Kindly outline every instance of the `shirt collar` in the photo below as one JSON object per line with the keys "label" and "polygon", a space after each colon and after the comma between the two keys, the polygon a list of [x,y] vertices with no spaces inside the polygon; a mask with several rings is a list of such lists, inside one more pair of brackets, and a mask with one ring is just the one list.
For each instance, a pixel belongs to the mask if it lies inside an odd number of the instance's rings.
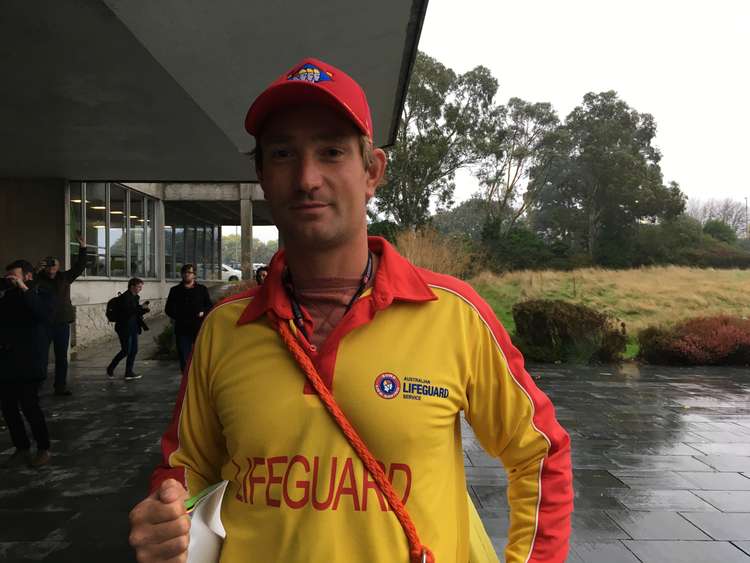
{"label": "shirt collar", "polygon": [[[379,264],[373,282],[372,297],[377,311],[386,308],[394,301],[400,301],[417,303],[430,301],[438,299],[419,273],[418,269],[396,251],[391,244],[381,237],[368,237],[368,244],[370,251],[379,256]],[[282,248],[274,256],[269,265],[269,270],[265,281],[238,320],[237,324],[245,324],[255,321],[269,311],[273,311],[278,317],[285,319],[292,318],[291,306],[282,281],[284,271],[286,264],[284,252]]]}

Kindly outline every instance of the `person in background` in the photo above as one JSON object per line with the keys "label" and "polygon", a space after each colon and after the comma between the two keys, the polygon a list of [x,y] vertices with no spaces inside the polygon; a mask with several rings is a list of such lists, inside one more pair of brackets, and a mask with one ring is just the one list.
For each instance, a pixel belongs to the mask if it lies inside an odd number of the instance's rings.
{"label": "person in background", "polygon": [[79,246],[79,251],[76,261],[72,268],[66,271],[60,271],[60,261],[51,255],[42,261],[43,267],[36,276],[36,280],[40,287],[44,288],[56,298],[57,302],[54,316],[48,325],[47,336],[47,349],[44,353],[44,373],[47,374],[48,353],[49,343],[53,344],[55,359],[55,369],[54,390],[55,396],[70,396],[71,392],[67,386],[68,360],[68,350],[70,339],[70,326],[75,320],[75,309],[71,303],[70,290],[71,284],[84,272],[86,264],[86,247],[80,234],[77,239]]}
{"label": "person in background", "polygon": [[184,264],[181,269],[182,282],[170,289],[165,309],[166,314],[174,321],[174,330],[181,371],[185,370],[190,353],[204,317],[211,308],[212,304],[207,287],[197,282],[194,264]]}
{"label": "person in background", "polygon": [[268,269],[265,265],[257,269],[255,273],[255,279],[258,286],[262,286],[268,274]]}
{"label": "person in background", "polygon": [[124,380],[130,380],[140,379],[142,376],[133,371],[134,363],[138,348],[138,337],[143,330],[149,330],[142,316],[149,312],[147,300],[141,305],[139,296],[144,284],[142,280],[134,277],[128,281],[128,290],[117,298],[117,320],[115,324],[115,329],[120,341],[121,349],[113,358],[107,368],[106,373],[110,378],[114,377],[114,371],[118,364],[123,358],[127,358]]}
{"label": "person in background", "polygon": [[[38,389],[45,376],[45,360],[42,353],[47,343],[47,329],[48,321],[54,313],[55,299],[53,295],[33,280],[33,266],[25,260],[18,260],[6,266],[6,275],[0,284],[0,372],[0,408],[16,451],[2,465],[6,467],[26,463],[36,468],[49,462],[50,440],[44,414],[39,404]],[[36,454],[32,457],[30,445],[21,411],[28,422],[37,448]]]}

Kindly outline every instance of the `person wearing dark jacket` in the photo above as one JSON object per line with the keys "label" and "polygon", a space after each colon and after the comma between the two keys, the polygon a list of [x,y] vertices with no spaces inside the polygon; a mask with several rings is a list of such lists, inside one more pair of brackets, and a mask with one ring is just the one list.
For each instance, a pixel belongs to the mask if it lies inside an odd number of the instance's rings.
{"label": "person wearing dark jacket", "polygon": [[[44,415],[39,404],[38,387],[45,377],[43,351],[47,343],[46,333],[49,320],[53,316],[56,301],[51,293],[33,281],[33,266],[25,260],[17,260],[6,267],[6,277],[0,281],[0,372],[0,408],[16,451],[2,465],[8,466],[26,462],[35,467],[46,464],[49,460],[50,439]],[[37,449],[33,458],[30,453],[30,443],[21,413],[29,423]]]}
{"label": "person wearing dark jacket", "polygon": [[197,283],[195,269],[192,264],[185,264],[181,269],[182,282],[178,285],[173,286],[170,290],[165,309],[166,314],[173,320],[176,343],[180,364],[180,369],[184,372],[192,347],[204,318],[212,306],[208,290],[204,285]]}
{"label": "person wearing dark jacket", "polygon": [[128,283],[128,290],[119,296],[116,301],[117,319],[115,323],[115,329],[120,341],[121,349],[114,357],[108,366],[106,372],[109,377],[114,377],[114,371],[118,364],[123,358],[127,358],[124,380],[133,380],[141,378],[141,375],[135,374],[133,370],[134,363],[138,348],[138,337],[143,330],[149,330],[143,319],[143,315],[149,312],[147,301],[141,306],[139,294],[143,287],[143,281],[138,278],[131,278]]}
{"label": "person wearing dark jacket", "polygon": [[[37,283],[55,297],[57,302],[55,315],[48,326],[47,350],[51,341],[53,345],[55,358],[55,373],[54,388],[56,396],[68,396],[72,394],[67,387],[68,357],[68,350],[70,339],[70,326],[75,320],[75,310],[71,302],[70,291],[70,285],[85,271],[86,261],[86,247],[81,236],[78,237],[79,251],[78,256],[72,268],[66,271],[60,271],[60,261],[54,257],[46,257],[43,262],[43,268],[36,276]],[[47,370],[48,351],[44,352],[44,374]]]}

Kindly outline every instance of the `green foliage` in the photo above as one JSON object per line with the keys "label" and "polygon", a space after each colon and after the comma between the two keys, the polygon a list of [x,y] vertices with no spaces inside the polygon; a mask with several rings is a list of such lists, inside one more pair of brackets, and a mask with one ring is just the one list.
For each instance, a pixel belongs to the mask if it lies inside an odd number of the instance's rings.
{"label": "green foliage", "polygon": [[178,357],[174,332],[174,327],[172,323],[168,323],[162,331],[161,333],[153,337],[154,341],[157,345],[157,349],[156,353],[159,359],[177,360]]}
{"label": "green foliage", "polygon": [[503,233],[499,220],[491,223],[487,223],[483,231],[483,240],[487,255],[489,268],[496,272],[511,270],[546,268],[553,257],[552,251],[537,234],[523,224],[512,227],[507,233]]}
{"label": "green foliage", "polygon": [[[241,262],[241,236],[238,234],[226,234],[222,236],[222,259],[225,263],[232,262]],[[266,242],[253,238],[252,247],[252,256],[253,262],[268,264],[272,256],[278,249],[278,242],[273,240]]]}
{"label": "green foliage", "polygon": [[708,235],[720,241],[731,244],[735,243],[737,240],[737,235],[734,228],[722,221],[717,219],[709,219],[703,226],[703,232]]}
{"label": "green foliage", "polygon": [[715,316],[690,319],[669,328],[651,326],[639,332],[640,358],[650,363],[672,365],[750,365],[750,320],[727,316]]}
{"label": "green foliage", "polygon": [[442,234],[452,236],[463,236],[473,241],[478,242],[482,240],[482,233],[488,218],[487,206],[484,200],[474,196],[449,210],[438,211],[432,218],[432,226]]}
{"label": "green foliage", "polygon": [[507,105],[499,107],[496,113],[497,119],[493,132],[481,146],[482,158],[475,174],[481,185],[489,219],[502,236],[510,230],[536,200],[536,187],[527,185],[530,168],[544,166],[540,160],[550,154],[543,149],[551,133],[559,127],[559,120],[550,103],[530,103],[515,97],[510,99]]}
{"label": "green foliage", "polygon": [[[685,215],[681,215],[673,219],[657,225],[645,224],[638,226],[633,260],[631,264],[636,266],[647,265],[670,264],[703,267],[724,268],[750,268],[750,253],[738,245],[729,244],[705,233],[705,229],[696,218]],[[723,227],[719,227],[723,232],[727,232]]]}
{"label": "green foliage", "polygon": [[585,306],[558,300],[530,300],[513,305],[512,311],[516,329],[516,343],[527,359],[545,362],[562,362],[585,363],[596,361],[612,362],[621,360],[627,344],[627,336],[624,323],[619,326],[613,318]]}
{"label": "green foliage", "polygon": [[400,227],[392,221],[384,220],[379,221],[374,221],[368,224],[367,229],[369,235],[382,237],[389,241],[390,243],[395,244],[398,236],[401,231]]}
{"label": "green foliage", "polygon": [[379,212],[403,227],[423,226],[428,220],[432,201],[440,208],[451,206],[455,186],[454,177],[457,170],[478,161],[478,144],[492,132],[494,111],[493,99],[497,90],[497,82],[487,68],[480,66],[460,75],[423,53],[418,52],[394,145],[388,153],[388,168],[387,183],[376,192],[376,205]]}
{"label": "green foliage", "polygon": [[652,144],[656,131],[656,125],[652,115],[639,113],[620,100],[614,90],[598,94],[590,93],[584,96],[583,104],[569,114],[564,125],[548,136],[544,149],[546,153],[531,172],[532,189],[540,194],[533,210],[533,224],[536,229],[544,232],[548,238],[568,241],[574,250],[587,252],[596,265],[622,266],[622,249],[631,246],[637,222],[677,217],[684,209],[686,199],[675,182],[665,187],[659,165],[661,154]]}

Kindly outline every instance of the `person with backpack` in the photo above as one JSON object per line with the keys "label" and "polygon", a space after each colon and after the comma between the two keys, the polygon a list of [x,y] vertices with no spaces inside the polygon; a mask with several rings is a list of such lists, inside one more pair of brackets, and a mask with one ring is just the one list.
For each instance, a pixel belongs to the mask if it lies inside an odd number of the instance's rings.
{"label": "person with backpack", "polygon": [[[6,277],[0,280],[0,361],[0,409],[15,448],[14,453],[1,464],[6,467],[25,463],[35,468],[44,465],[50,461],[50,438],[44,414],[40,406],[38,393],[39,387],[46,377],[44,355],[45,348],[48,344],[47,336],[48,324],[54,313],[56,302],[55,295],[33,280],[33,267],[27,260],[17,260],[6,267]],[[30,443],[21,413],[29,424],[37,449],[33,457],[30,452]]]}
{"label": "person with backpack", "polygon": [[115,321],[115,330],[119,338],[121,349],[112,359],[106,370],[107,376],[113,379],[115,370],[121,359],[126,358],[125,380],[135,380],[143,377],[133,371],[134,364],[138,349],[138,337],[143,330],[149,330],[143,318],[145,314],[149,312],[147,300],[141,306],[139,294],[143,288],[144,282],[136,277],[129,279],[128,290],[107,303],[107,318]]}
{"label": "person with backpack", "polygon": [[164,312],[173,320],[175,337],[181,371],[184,371],[194,342],[196,338],[202,322],[212,305],[208,290],[205,286],[197,282],[194,264],[184,264],[181,269],[182,282],[170,289]]}
{"label": "person with backpack", "polygon": [[383,238],[367,236],[366,206],[385,176],[385,151],[373,147],[372,120],[364,91],[345,72],[316,59],[306,59],[282,75],[251,104],[244,126],[256,138],[255,165],[264,195],[285,245],[271,260],[265,283],[221,302],[206,316],[181,385],[172,421],[162,440],[163,460],[152,476],[151,494],[132,509],[130,542],[140,563],[189,560],[192,529],[184,500],[218,483],[227,482],[219,515],[223,541],[219,554],[223,563],[258,561],[342,563],[352,561],[468,563],[471,550],[470,505],[466,490],[461,432],[462,416],[472,427],[483,448],[507,467],[510,516],[506,562],[562,563],[567,558],[573,497],[569,436],[556,420],[553,405],[525,370],[523,359],[487,303],[465,282],[413,266]]}

